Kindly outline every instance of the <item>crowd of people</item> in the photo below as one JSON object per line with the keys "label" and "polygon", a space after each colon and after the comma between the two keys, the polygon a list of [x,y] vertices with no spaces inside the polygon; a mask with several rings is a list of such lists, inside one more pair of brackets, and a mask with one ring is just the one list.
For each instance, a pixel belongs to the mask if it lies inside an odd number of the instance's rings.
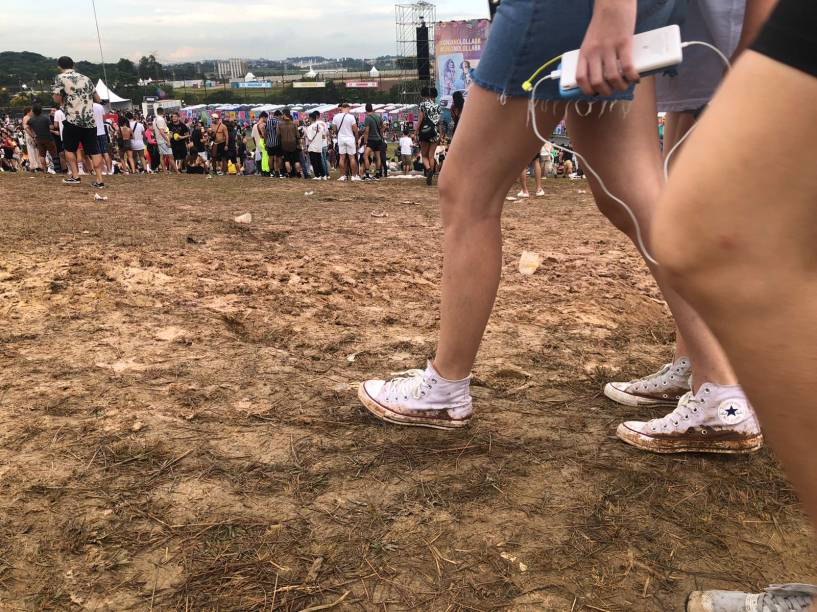
{"label": "crowd of people", "polygon": [[[174,173],[209,175],[258,175],[279,178],[308,178],[327,181],[334,170],[340,181],[377,181],[392,174],[414,175],[422,174],[430,186],[442,167],[464,103],[461,96],[452,109],[453,129],[441,121],[442,110],[436,102],[437,90],[431,87],[423,89],[418,124],[395,132],[368,103],[365,116],[360,120],[349,112],[350,104],[341,103],[339,112],[327,123],[316,110],[297,121],[287,107],[270,113],[262,112],[255,124],[223,118],[219,113],[212,113],[209,123],[158,108],[155,115],[145,116],[137,111],[109,112],[107,100],[98,99],[86,84],[86,99],[81,106],[93,121],[81,129],[93,130],[95,148],[78,141],[76,151],[77,172],[66,180],[95,172],[94,155],[99,155],[100,175]],[[7,115],[0,125],[1,158],[0,172],[30,171],[53,174],[70,173],[64,142],[66,115],[59,102],[47,108],[36,101],[32,106],[24,109],[22,118],[14,121]],[[575,176],[572,156],[546,143],[521,178],[522,189],[518,197],[530,197],[526,184],[527,172],[536,177],[536,195],[542,195],[541,178]],[[64,91],[66,79],[71,85],[83,76],[68,68],[58,78],[57,91]],[[105,186],[101,179],[94,186]]]}

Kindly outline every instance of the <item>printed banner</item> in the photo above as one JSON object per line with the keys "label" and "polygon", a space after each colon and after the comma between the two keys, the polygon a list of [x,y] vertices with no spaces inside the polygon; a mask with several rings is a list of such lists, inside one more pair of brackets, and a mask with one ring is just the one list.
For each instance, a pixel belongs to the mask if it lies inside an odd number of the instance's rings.
{"label": "printed banner", "polygon": [[326,82],[322,81],[297,81],[292,83],[293,88],[323,88],[326,86]]}
{"label": "printed banner", "polygon": [[490,22],[486,19],[473,20],[438,22],[435,27],[435,46],[437,85],[440,104],[447,108],[451,106],[452,96],[455,91],[463,91],[466,96],[472,80],[471,71],[477,67],[486,41]]}
{"label": "printed banner", "polygon": [[379,84],[375,81],[345,81],[344,83],[347,88],[377,88]]}
{"label": "printed banner", "polygon": [[268,88],[272,88],[272,83],[268,81],[253,81],[251,82],[235,82],[231,83],[231,88],[242,89]]}

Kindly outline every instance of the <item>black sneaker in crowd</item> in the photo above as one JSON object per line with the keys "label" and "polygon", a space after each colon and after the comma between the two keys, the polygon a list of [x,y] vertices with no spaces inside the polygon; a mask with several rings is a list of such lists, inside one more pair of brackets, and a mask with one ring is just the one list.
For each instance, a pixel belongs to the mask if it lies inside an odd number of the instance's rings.
{"label": "black sneaker in crowd", "polygon": [[434,176],[433,170],[429,169],[428,168],[425,172],[427,185],[431,186],[433,181],[433,174]]}
{"label": "black sneaker in crowd", "polygon": [[96,182],[92,182],[92,187],[99,189],[103,189],[107,187],[106,186],[104,182],[98,182],[94,181]]}
{"label": "black sneaker in crowd", "polygon": [[71,176],[67,177],[62,180],[63,184],[70,185],[77,185],[81,184],[81,182],[80,178],[70,177]]}

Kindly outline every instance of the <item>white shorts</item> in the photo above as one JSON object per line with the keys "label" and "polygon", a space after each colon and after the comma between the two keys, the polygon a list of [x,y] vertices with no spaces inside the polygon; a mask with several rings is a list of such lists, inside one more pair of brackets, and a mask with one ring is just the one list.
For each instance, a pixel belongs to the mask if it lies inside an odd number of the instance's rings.
{"label": "white shorts", "polygon": [[198,152],[198,156],[203,160],[206,162],[207,160],[208,162],[208,155],[206,151],[200,151],[202,152]]}
{"label": "white shorts", "polygon": [[339,137],[338,142],[339,155],[347,154],[351,155],[355,155],[356,151],[356,142],[354,137]]}
{"label": "white shorts", "polygon": [[[725,67],[721,59],[710,49],[700,46],[692,46],[684,49],[684,61],[677,69],[678,74],[674,77],[658,76],[656,80],[658,111],[692,111],[700,109],[709,102],[724,76]],[[734,52],[741,34],[746,0],[689,0],[687,19],[681,26],[683,41],[695,40],[707,42],[716,46],[729,58]]]}

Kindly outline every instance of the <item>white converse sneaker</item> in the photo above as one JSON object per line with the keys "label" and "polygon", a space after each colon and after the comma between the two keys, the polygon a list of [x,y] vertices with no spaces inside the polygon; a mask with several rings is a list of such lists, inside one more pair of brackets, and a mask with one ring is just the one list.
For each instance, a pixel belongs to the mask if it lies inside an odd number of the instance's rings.
{"label": "white converse sneaker", "polygon": [[520,198],[530,198],[530,194],[523,191],[521,191],[517,193],[517,197]]}
{"label": "white converse sneaker", "polygon": [[365,407],[375,416],[384,421],[397,424],[426,427],[445,430],[461,428],[469,424],[473,411],[469,389],[470,377],[459,381],[450,381],[439,376],[430,361],[425,370],[415,369],[400,373],[392,380],[368,380],[359,385],[358,396]]}
{"label": "white converse sneaker", "polygon": [[659,453],[701,452],[718,453],[747,453],[759,450],[763,444],[763,437],[753,409],[739,386],[722,386],[704,382],[697,394],[689,392],[681,398],[676,408],[665,417],[644,422],[631,421],[620,424],[617,429],[617,436],[623,441],[641,449]]}
{"label": "white converse sneaker", "polygon": [[691,364],[688,358],[682,357],[671,363],[664,366],[657,372],[629,382],[611,382],[604,386],[604,395],[618,403],[629,406],[676,406],[681,397],[690,390],[689,378],[691,374]]}
{"label": "white converse sneaker", "polygon": [[538,197],[542,197],[546,194],[545,193],[544,189],[538,189],[535,194],[537,198]]}
{"label": "white converse sneaker", "polygon": [[743,592],[714,590],[706,591],[697,591],[690,594],[687,600],[686,607],[686,612],[795,612],[800,611],[805,612],[811,608],[812,604],[817,603],[817,586],[804,584],[786,584],[782,585],[772,585],[763,592],[754,594]]}

